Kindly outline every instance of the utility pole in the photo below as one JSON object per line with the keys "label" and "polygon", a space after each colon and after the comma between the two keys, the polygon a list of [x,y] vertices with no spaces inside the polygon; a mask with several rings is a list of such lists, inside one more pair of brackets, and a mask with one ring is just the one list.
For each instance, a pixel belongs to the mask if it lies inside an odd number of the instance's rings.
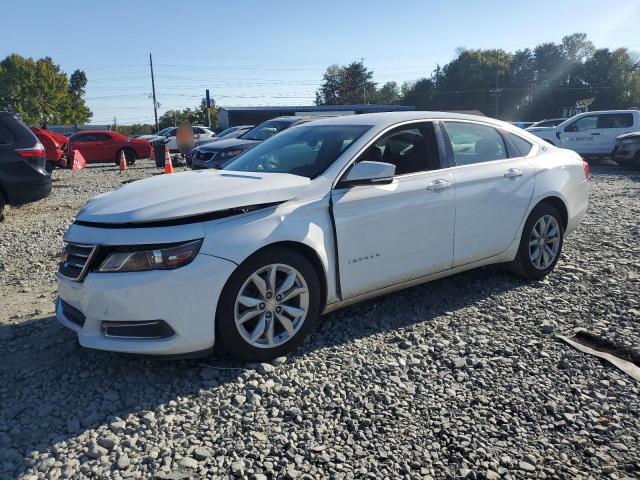
{"label": "utility pole", "polygon": [[[366,95],[366,75],[363,79],[363,103],[366,104],[367,104]],[[361,57],[361,63],[363,67],[363,74],[364,72],[364,59],[365,58]]]}
{"label": "utility pole", "polygon": [[117,118],[118,117],[114,116],[113,121],[113,131],[116,131],[117,133]]}
{"label": "utility pole", "polygon": [[499,106],[499,99],[501,91],[499,87],[499,50],[496,50],[496,74],[495,89],[491,90],[492,93],[495,93],[495,101],[496,99],[494,118],[498,118]]}
{"label": "utility pole", "polygon": [[152,57],[151,52],[149,56],[150,60],[151,81],[152,83],[152,92],[153,100],[154,112],[155,126],[157,132],[159,129],[157,111],[157,105],[155,88],[154,77],[153,65],[152,61]]}

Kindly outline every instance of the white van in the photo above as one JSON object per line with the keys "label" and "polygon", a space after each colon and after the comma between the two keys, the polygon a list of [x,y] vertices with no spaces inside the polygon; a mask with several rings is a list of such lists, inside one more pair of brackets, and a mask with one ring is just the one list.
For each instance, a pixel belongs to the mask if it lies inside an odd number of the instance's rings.
{"label": "white van", "polygon": [[555,127],[531,127],[526,130],[556,146],[572,150],[583,156],[590,157],[606,156],[610,155],[615,145],[615,138],[625,133],[640,131],[640,110],[611,110],[607,111],[586,112],[576,115],[566,120]]}

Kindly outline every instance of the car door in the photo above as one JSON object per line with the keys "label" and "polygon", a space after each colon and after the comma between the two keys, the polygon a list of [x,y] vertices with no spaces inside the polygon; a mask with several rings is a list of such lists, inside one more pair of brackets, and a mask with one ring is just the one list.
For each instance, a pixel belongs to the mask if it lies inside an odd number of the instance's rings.
{"label": "car door", "polygon": [[447,134],[449,150],[455,161],[452,173],[456,188],[456,210],[454,244],[454,267],[460,266],[497,255],[505,251],[516,237],[532,196],[534,185],[534,171],[526,156],[516,153],[510,159],[504,136],[497,128],[485,124],[462,121],[444,121],[445,129]]}
{"label": "car door", "polygon": [[96,152],[97,158],[101,161],[115,161],[116,153],[119,149],[121,145],[119,141],[111,135],[107,133],[98,133],[97,136],[96,148]]}
{"label": "car door", "polygon": [[617,136],[634,131],[634,116],[633,112],[619,112],[621,113],[599,114],[598,123],[598,128],[601,132],[602,146],[602,153],[607,154],[611,153],[615,145]]}
{"label": "car door", "polygon": [[391,183],[382,185],[367,185],[344,188],[338,183],[332,192],[332,209],[336,232],[340,283],[343,298],[347,298],[451,268],[453,257],[453,233],[455,213],[454,184],[449,168],[441,168],[441,158],[437,145],[433,123],[421,122],[397,127],[383,134],[358,157],[356,161],[370,160],[391,163],[396,166],[396,175]]}
{"label": "car door", "polygon": [[85,133],[81,134],[78,134],[73,137],[72,144],[72,149],[78,149],[80,152],[87,162],[96,161],[100,161],[97,143],[97,135],[93,133]]}
{"label": "car door", "polygon": [[580,117],[567,125],[558,132],[560,139],[560,146],[574,151],[583,155],[603,153],[602,142],[602,135],[600,129],[598,131],[599,115],[595,114],[588,114]]}

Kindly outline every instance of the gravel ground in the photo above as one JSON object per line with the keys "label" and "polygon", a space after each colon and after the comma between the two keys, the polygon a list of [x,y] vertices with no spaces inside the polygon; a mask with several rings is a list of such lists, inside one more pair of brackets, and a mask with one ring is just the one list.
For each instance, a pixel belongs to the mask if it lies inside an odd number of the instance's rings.
{"label": "gravel ground", "polygon": [[528,283],[513,278],[494,266],[444,279],[327,315],[319,332],[296,354],[262,365],[239,364],[220,353],[202,360],[156,361],[80,349],[73,334],[53,319],[54,275],[63,232],[87,197],[117,187],[123,180],[140,178],[158,172],[143,162],[121,175],[110,164],[77,172],[55,171],[55,190],[48,200],[8,212],[0,227],[0,423],[0,478],[243,478],[254,479],[287,478],[466,478],[495,479],[546,478],[595,479],[640,478],[640,384],[611,366],[555,340],[553,333],[571,334],[577,326],[637,350],[640,344],[640,175],[605,164],[592,166],[591,203],[587,220],[567,241],[559,268],[542,282]]}

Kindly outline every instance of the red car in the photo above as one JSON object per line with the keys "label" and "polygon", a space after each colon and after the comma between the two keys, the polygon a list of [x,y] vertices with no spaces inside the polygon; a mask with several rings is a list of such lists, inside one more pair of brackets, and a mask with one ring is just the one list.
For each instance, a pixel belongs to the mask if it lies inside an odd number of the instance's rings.
{"label": "red car", "polygon": [[88,163],[95,162],[112,161],[119,165],[120,155],[124,151],[128,165],[132,165],[137,158],[149,158],[151,149],[150,143],[146,140],[140,139],[133,139],[119,133],[110,131],[82,131],[72,135],[69,139],[69,150],[79,150]]}
{"label": "red car", "polygon": [[44,129],[36,127],[31,127],[32,132],[35,134],[45,148],[47,170],[50,171],[55,167],[67,167],[67,158],[67,147],[68,139],[63,135]]}

